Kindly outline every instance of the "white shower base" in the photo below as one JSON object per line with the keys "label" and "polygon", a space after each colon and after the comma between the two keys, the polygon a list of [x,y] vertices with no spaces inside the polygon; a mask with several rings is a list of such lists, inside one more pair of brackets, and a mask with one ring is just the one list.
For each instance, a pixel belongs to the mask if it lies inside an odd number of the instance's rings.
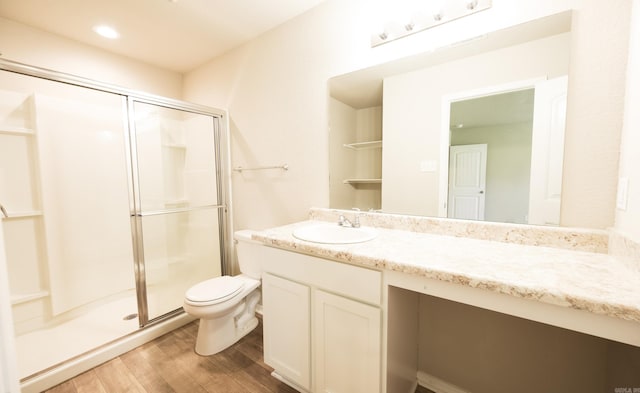
{"label": "white shower base", "polygon": [[[43,391],[104,362],[194,320],[191,316],[183,313],[140,330],[138,318],[124,320],[125,316],[137,313],[137,303],[135,291],[131,290],[99,304],[91,304],[84,312],[76,311],[64,320],[42,329],[17,336],[16,341],[19,374],[21,379],[29,377],[22,385],[22,393],[34,393]],[[183,284],[171,280],[158,284],[149,286],[148,296],[151,304],[180,307],[184,294]]]}
{"label": "white shower base", "polygon": [[58,323],[50,327],[17,336],[16,345],[20,378],[24,378],[117,339],[138,330],[138,318],[123,320],[125,315],[137,312],[136,294],[132,293],[127,296],[96,307],[83,314],[64,322]]}

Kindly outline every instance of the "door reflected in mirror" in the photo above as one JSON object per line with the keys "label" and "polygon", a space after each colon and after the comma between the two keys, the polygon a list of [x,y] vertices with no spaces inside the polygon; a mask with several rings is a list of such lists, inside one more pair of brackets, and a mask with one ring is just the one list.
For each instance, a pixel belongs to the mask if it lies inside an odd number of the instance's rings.
{"label": "door reflected in mirror", "polygon": [[512,223],[554,225],[559,225],[566,100],[567,77],[560,77],[556,79],[522,83],[529,87],[451,102],[448,126],[450,147],[447,171],[442,173],[442,177],[448,175],[446,217]]}

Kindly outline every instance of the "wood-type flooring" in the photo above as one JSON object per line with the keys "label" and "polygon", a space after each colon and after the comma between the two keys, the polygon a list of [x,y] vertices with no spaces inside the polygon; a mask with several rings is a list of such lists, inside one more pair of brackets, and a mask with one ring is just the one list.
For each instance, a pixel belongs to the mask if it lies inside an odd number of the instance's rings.
{"label": "wood-type flooring", "polygon": [[[263,362],[263,349],[262,322],[254,331],[226,350],[211,356],[198,356],[194,350],[198,321],[194,321],[71,379],[46,391],[45,393],[120,393],[124,392],[139,393],[265,393],[270,392],[295,393],[295,390],[271,376],[272,369]],[[415,393],[434,393],[419,386]]]}

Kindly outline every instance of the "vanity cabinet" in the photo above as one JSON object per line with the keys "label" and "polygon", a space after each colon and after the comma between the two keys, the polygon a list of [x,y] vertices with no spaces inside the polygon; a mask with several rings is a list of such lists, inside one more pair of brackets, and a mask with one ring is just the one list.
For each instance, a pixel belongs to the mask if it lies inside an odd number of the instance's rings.
{"label": "vanity cabinet", "polygon": [[381,334],[382,315],[381,311],[382,279],[381,272],[270,247],[264,247],[263,288],[264,353],[265,363],[274,368],[276,374],[303,391],[344,393],[381,392],[382,339]]}
{"label": "vanity cabinet", "polygon": [[314,330],[315,392],[325,392],[364,393],[380,391],[381,339],[381,315],[380,308],[371,306],[323,291],[317,290],[314,296]]}
{"label": "vanity cabinet", "polygon": [[278,374],[304,389],[310,389],[311,374],[310,359],[311,354],[310,347],[310,287],[266,273],[262,276],[263,308],[263,315],[264,361],[276,370]]}

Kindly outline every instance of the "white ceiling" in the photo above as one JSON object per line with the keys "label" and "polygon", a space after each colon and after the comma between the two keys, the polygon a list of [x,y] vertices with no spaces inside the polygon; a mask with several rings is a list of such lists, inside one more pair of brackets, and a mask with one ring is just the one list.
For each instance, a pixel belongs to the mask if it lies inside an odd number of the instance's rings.
{"label": "white ceiling", "polygon": [[[224,53],[295,17],[316,6],[325,0],[0,0],[0,16],[122,55],[177,72],[187,72],[215,57]],[[121,36],[116,40],[107,40],[91,31],[96,24],[107,24],[117,29]]]}

